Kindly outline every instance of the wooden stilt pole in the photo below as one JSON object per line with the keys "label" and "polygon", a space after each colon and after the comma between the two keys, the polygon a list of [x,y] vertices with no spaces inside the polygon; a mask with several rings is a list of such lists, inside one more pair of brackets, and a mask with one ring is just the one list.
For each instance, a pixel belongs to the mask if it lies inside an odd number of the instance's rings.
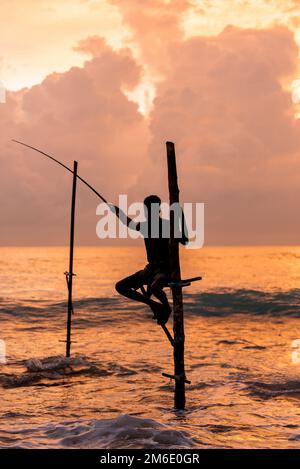
{"label": "wooden stilt pole", "polygon": [[66,273],[67,276],[68,294],[67,324],[66,350],[66,357],[70,357],[71,343],[71,329],[73,308],[72,299],[72,295],[73,275],[74,277],[73,268],[74,239],[75,217],[76,188],[77,176],[77,169],[78,165],[77,161],[74,161],[73,174],[72,198],[71,209],[71,214],[70,237],[70,243],[69,266],[69,272]]}
{"label": "wooden stilt pole", "polygon": [[[182,286],[177,284],[181,279],[179,252],[179,244],[174,235],[174,212],[170,211],[171,233],[169,248],[170,252],[171,275],[171,279],[174,284],[171,288],[173,300],[173,320],[174,342],[174,363],[175,389],[174,404],[176,409],[185,409],[185,384],[184,353],[184,320],[183,309]],[[177,173],[175,151],[174,143],[166,142],[167,150],[168,180],[170,206],[175,203],[179,203],[179,191],[177,177]]]}

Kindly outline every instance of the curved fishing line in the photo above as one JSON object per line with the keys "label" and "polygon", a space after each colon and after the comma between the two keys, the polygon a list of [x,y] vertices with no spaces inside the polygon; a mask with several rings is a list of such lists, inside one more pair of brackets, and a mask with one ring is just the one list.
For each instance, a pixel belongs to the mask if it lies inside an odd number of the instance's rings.
{"label": "curved fishing line", "polygon": [[[17,140],[13,139],[12,140],[12,141],[19,144],[23,146],[31,149],[45,156],[58,164],[64,168],[68,171],[73,174],[73,170],[52,156],[39,149],[27,144]],[[84,179],[77,174],[77,178],[82,182],[93,192],[101,199],[104,203],[109,204],[105,198],[92,186]]]}

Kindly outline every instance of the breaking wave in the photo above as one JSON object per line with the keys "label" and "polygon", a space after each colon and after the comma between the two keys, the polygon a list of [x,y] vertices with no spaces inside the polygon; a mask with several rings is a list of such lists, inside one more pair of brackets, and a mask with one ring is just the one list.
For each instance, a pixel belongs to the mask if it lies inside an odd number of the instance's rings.
{"label": "breaking wave", "polygon": [[[185,310],[187,314],[208,316],[237,314],[274,315],[290,315],[294,317],[300,317],[300,289],[293,289],[286,291],[264,291],[245,289],[231,290],[227,288],[197,293],[190,293],[184,292],[185,304]],[[78,325],[98,325],[100,321],[110,323],[122,320],[125,316],[133,319],[137,316],[130,313],[141,313],[138,320],[149,319],[145,313],[145,306],[133,302],[118,296],[102,298],[85,298],[74,301],[75,318]],[[6,303],[4,299],[0,299],[0,320],[6,320],[10,315],[25,321],[28,316],[32,326],[38,327],[38,323],[43,319],[47,319],[58,316],[67,306],[67,302],[38,302],[38,304],[14,303]],[[118,314],[109,314],[113,312]]]}
{"label": "breaking wave", "polygon": [[73,421],[31,427],[29,433],[27,428],[13,430],[5,432],[6,436],[5,448],[80,448],[84,449],[95,448],[115,449],[136,448],[190,448],[195,446],[195,441],[186,431],[180,431],[151,419],[140,418],[126,414],[114,418],[98,420],[80,421],[80,423]]}
{"label": "breaking wave", "polygon": [[191,314],[202,315],[227,315],[240,313],[244,313],[262,315],[285,315],[300,316],[300,289],[293,289],[286,291],[275,291],[267,292],[255,290],[241,289],[236,290],[221,290],[192,294],[186,294],[187,303],[185,310]]}
{"label": "breaking wave", "polygon": [[61,355],[42,358],[32,358],[18,363],[26,370],[15,373],[0,373],[0,387],[9,389],[21,387],[38,386],[56,386],[62,384],[65,378],[84,376],[82,377],[105,377],[110,375],[121,376],[119,377],[135,375],[136,371],[127,367],[123,366],[118,363],[108,362],[105,365],[93,362],[88,358],[81,355],[77,355],[67,358]]}

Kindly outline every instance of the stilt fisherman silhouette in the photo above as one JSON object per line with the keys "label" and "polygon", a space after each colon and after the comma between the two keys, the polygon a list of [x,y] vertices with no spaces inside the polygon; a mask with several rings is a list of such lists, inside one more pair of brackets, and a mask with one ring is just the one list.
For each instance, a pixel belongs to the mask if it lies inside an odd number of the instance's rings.
{"label": "stilt fisherman silhouette", "polygon": [[[77,177],[105,203],[120,219],[127,226],[140,232],[144,238],[148,263],[145,268],[117,282],[116,289],[121,295],[139,302],[149,305],[158,323],[162,325],[166,324],[171,313],[171,308],[163,288],[167,286],[170,280],[170,265],[169,250],[170,228],[170,221],[160,217],[160,211],[161,199],[156,195],[151,195],[145,198],[144,202],[145,216],[145,221],[136,223],[117,207],[109,203],[97,190],[81,177],[78,174]],[[188,242],[187,231],[183,213],[178,205],[174,211],[174,228],[174,236],[181,244],[186,245]],[[73,170],[52,156],[32,146],[20,141],[13,139],[14,142],[31,149],[41,154],[55,162],[73,174]],[[155,301],[151,297],[153,295],[160,301]],[[141,289],[141,294],[136,290]],[[156,219],[159,223],[155,223]]]}
{"label": "stilt fisherman silhouette", "polygon": [[[170,281],[170,263],[169,250],[170,228],[170,220],[162,218],[160,209],[161,203],[161,199],[156,195],[150,195],[144,199],[145,221],[140,222],[136,222],[131,219],[117,207],[110,204],[110,207],[124,224],[130,228],[140,232],[144,239],[148,263],[144,268],[125,278],[117,282],[115,287],[118,293],[128,298],[148,305],[151,309],[153,313],[153,319],[156,319],[158,324],[163,325],[167,323],[171,313],[171,308],[166,294],[163,289],[167,286]],[[174,235],[180,244],[186,245],[188,242],[186,226],[182,210],[178,206],[179,210],[174,209]],[[158,301],[152,300],[153,295]],[[142,292],[138,292],[139,288]]]}

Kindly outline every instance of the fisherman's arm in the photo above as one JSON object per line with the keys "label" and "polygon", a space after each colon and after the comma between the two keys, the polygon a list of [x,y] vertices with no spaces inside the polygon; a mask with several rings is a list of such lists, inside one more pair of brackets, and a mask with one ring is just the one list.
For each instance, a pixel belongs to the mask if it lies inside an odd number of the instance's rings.
{"label": "fisherman's arm", "polygon": [[109,203],[108,205],[112,212],[120,219],[122,223],[128,227],[128,228],[136,230],[139,230],[139,223],[134,222],[131,218],[126,215],[119,207]]}

